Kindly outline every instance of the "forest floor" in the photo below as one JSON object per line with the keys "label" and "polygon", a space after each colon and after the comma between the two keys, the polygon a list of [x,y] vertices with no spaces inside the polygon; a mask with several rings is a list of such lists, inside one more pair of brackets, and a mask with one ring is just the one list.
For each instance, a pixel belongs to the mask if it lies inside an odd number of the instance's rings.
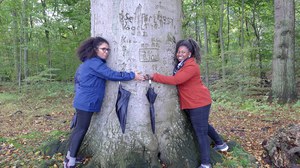
{"label": "forest floor", "polygon": [[247,152],[255,157],[259,166],[263,168],[272,168],[267,162],[265,150],[264,150],[262,145],[263,141],[268,140],[276,133],[279,129],[284,128],[292,124],[300,124],[300,108],[296,111],[297,110],[281,107],[275,109],[277,110],[270,112],[266,112],[262,111],[255,113],[247,111],[242,111],[244,112],[228,109],[226,109],[219,106],[214,110],[210,116],[211,123],[214,125],[215,129],[220,133],[225,136],[227,141],[237,141],[243,148]]}
{"label": "forest floor", "polygon": [[[54,93],[51,89],[42,89],[28,90],[21,97],[14,87],[1,85],[0,91],[0,167],[6,168],[19,167],[39,167],[40,163],[47,162],[53,166],[49,167],[62,167],[63,158],[63,154],[57,154],[53,156],[44,156],[40,148],[46,141],[52,137],[64,140],[69,130],[70,121],[73,114],[72,101],[73,96],[71,87],[68,89],[64,89]],[[269,104],[264,109],[260,106],[259,110],[252,110],[256,107],[246,108],[242,109],[235,106],[216,102],[213,106],[211,114],[210,121],[220,133],[230,141],[237,141],[245,150],[256,158],[258,164],[262,167],[267,168],[271,167],[264,160],[264,150],[261,143],[275,134],[278,129],[285,127],[291,124],[299,124],[300,118],[300,105],[296,106],[289,105],[281,106]]]}

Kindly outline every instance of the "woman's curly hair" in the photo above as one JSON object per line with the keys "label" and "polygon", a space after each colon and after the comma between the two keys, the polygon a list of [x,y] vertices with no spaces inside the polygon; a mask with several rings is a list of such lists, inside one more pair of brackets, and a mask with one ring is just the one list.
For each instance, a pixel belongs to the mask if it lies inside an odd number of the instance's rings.
{"label": "woman's curly hair", "polygon": [[91,58],[97,56],[96,54],[96,50],[101,44],[105,43],[109,45],[108,41],[105,39],[101,37],[90,37],[81,43],[77,50],[77,54],[80,60],[83,62],[86,60]]}

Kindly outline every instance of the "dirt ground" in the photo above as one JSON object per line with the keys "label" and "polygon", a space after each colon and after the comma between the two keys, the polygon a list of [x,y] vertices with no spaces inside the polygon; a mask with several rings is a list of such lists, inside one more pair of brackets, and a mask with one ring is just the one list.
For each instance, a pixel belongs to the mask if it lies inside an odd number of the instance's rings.
{"label": "dirt ground", "polygon": [[[67,93],[61,92],[56,95],[52,95],[47,97],[30,97],[30,95],[26,98],[11,97],[11,99],[8,99],[10,93],[15,91],[0,87],[0,93],[6,98],[0,102],[0,145],[0,167],[38,167],[29,165],[37,165],[46,160],[54,159],[62,162],[63,156],[59,154],[50,158],[41,154],[38,147],[51,136],[61,136],[62,141],[65,137],[60,132],[69,132],[69,122],[73,114],[72,101],[72,95]],[[262,142],[270,137],[280,128],[286,127],[290,124],[300,124],[300,109],[296,110],[287,106],[275,108],[276,110],[272,111],[264,110],[253,112],[244,111],[233,109],[229,109],[221,105],[214,104],[212,110],[210,118],[211,124],[223,135],[229,140],[237,141],[248,152],[254,156],[259,164],[263,167],[269,168],[270,166],[263,161],[264,151],[262,147]],[[53,167],[62,167],[55,163]]]}

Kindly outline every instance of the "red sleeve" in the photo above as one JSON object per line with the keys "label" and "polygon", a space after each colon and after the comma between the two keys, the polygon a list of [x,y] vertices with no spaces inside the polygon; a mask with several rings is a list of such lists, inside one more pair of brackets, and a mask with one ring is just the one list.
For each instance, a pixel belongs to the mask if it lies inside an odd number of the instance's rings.
{"label": "red sleeve", "polygon": [[195,68],[199,68],[192,65],[187,65],[183,67],[173,76],[167,76],[156,73],[153,76],[153,81],[160,83],[172,85],[178,85],[183,83],[190,79],[194,74],[196,72]]}

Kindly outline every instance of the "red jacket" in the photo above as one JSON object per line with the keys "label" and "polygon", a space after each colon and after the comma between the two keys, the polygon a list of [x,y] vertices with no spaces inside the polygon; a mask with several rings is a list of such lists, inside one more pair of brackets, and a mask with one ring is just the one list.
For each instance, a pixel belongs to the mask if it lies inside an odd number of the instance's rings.
{"label": "red jacket", "polygon": [[178,90],[179,97],[180,103],[180,108],[183,109],[192,109],[205,106],[211,104],[212,100],[208,89],[202,82],[201,78],[199,65],[196,62],[194,58],[190,59],[189,59],[185,62],[183,67],[173,76],[167,76],[156,73],[153,76],[153,81],[160,83],[172,85],[176,85]]}

